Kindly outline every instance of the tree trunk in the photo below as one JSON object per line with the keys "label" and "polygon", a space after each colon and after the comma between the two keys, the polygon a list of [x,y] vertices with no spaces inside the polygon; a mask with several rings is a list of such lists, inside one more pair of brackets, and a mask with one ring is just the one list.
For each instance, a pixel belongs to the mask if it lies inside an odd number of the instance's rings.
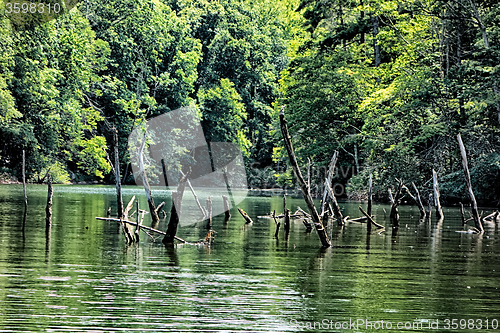
{"label": "tree trunk", "polygon": [[325,185],[328,190],[332,204],[333,204],[333,208],[336,220],[337,220],[337,224],[338,226],[342,226],[344,223],[344,221],[342,213],[335,197],[335,195],[333,191],[328,183],[328,180],[325,180]]}
{"label": "tree trunk", "polygon": [[396,193],[394,199],[390,190],[389,188],[389,195],[392,203],[391,208],[390,214],[390,218],[396,228],[397,227],[399,226],[399,216],[398,207],[402,189],[403,185],[402,179],[401,181],[400,179]]}
{"label": "tree trunk", "polygon": [[375,56],[374,63],[375,67],[378,67],[381,63],[380,46],[377,39],[377,36],[379,32],[379,16],[375,15],[371,17],[372,27],[373,42],[374,52],[374,58]]}
{"label": "tree trunk", "polygon": [[245,220],[247,224],[253,223],[253,221],[250,217],[243,209],[239,208],[238,209],[239,212]]}
{"label": "tree trunk", "polygon": [[53,202],[53,189],[52,182],[50,174],[47,181],[48,187],[47,202],[46,207],[46,227],[50,227],[51,225],[52,210]]}
{"label": "tree trunk", "polygon": [[[189,179],[187,179],[187,184],[191,191],[194,197],[198,207],[203,216],[206,217],[208,213],[207,212],[203,207],[199,201],[198,197]],[[183,177],[184,177],[184,172],[183,174],[182,169],[180,172]]]}
{"label": "tree trunk", "polygon": [[315,206],[309,190],[304,180],[298,165],[294,152],[287,126],[287,123],[284,117],[284,112],[285,106],[282,106],[279,116],[280,120],[280,124],[281,130],[291,165],[301,189],[303,195],[306,203],[310,212],[316,229],[321,242],[323,247],[331,247],[331,244],[325,229],[322,223]]}
{"label": "tree trunk", "polygon": [[361,206],[358,207],[361,212],[367,219],[368,226],[370,229],[371,231],[371,225],[373,224],[376,228],[380,229],[385,228],[385,227],[375,222],[369,214],[363,210]]}
{"label": "tree trunk", "polygon": [[[330,162],[327,174],[327,182],[331,187],[331,183],[333,178],[335,166],[338,159],[339,152],[335,151]],[[326,186],[325,187],[323,194],[321,208],[321,217],[325,214],[326,208],[325,209],[328,199],[328,190]]]}
{"label": "tree trunk", "polygon": [[469,196],[471,203],[472,212],[472,216],[475,222],[475,226],[480,232],[484,231],[481,221],[479,217],[477,204],[472,188],[468,166],[466,151],[460,135],[458,133],[457,138],[462,158],[462,162],[464,171],[465,180]]}
{"label": "tree trunk", "polygon": [[289,209],[286,209],[285,212],[284,223],[284,227],[285,239],[287,239],[289,234],[290,228],[290,213]]}
{"label": "tree trunk", "polygon": [[25,167],[25,150],[23,150],[22,155],[22,172],[23,190],[24,197],[25,209],[26,209],[28,204],[27,197],[26,186]]}
{"label": "tree trunk", "polygon": [[152,219],[153,229],[158,225],[160,220],[156,210],[155,204],[152,195],[146,172],[145,170],[144,163],[143,153],[145,145],[146,139],[146,133],[144,133],[143,140],[139,152],[139,165],[145,190],[149,208]]}
{"label": "tree trunk", "polygon": [[415,191],[416,195],[416,200],[415,200],[419,208],[420,212],[420,217],[421,219],[425,219],[426,215],[425,209],[422,202],[420,194],[414,182],[412,182],[412,186]]}
{"label": "tree trunk", "polygon": [[207,229],[210,230],[212,229],[212,200],[210,196],[208,196],[206,200],[207,218]]}
{"label": "tree trunk", "polygon": [[223,195],[222,198],[223,198],[223,202],[225,214],[225,221],[228,221],[230,219],[231,215],[230,211],[229,200],[227,196],[225,195]]}
{"label": "tree trunk", "polygon": [[372,216],[372,185],[372,174],[370,174],[369,179],[368,199],[368,204],[367,211],[368,215]]}
{"label": "tree trunk", "polygon": [[188,178],[191,173],[190,169],[181,179],[178,186],[176,191],[172,192],[172,203],[170,220],[166,231],[165,236],[161,242],[166,245],[170,245],[174,243],[175,238],[181,213],[181,209],[182,199],[185,188],[186,183]]}
{"label": "tree trunk", "polygon": [[436,208],[436,215],[438,219],[440,219],[444,218],[444,216],[441,205],[440,201],[440,197],[438,180],[438,176],[435,170],[434,169],[432,170],[433,174],[433,180],[434,200],[434,204]]}
{"label": "tree trunk", "polygon": [[115,128],[113,129],[114,135],[114,144],[115,166],[115,178],[116,182],[117,198],[117,214],[118,218],[122,218],[124,217],[123,212],[123,201],[121,187],[120,171],[119,158],[118,136],[118,132]]}

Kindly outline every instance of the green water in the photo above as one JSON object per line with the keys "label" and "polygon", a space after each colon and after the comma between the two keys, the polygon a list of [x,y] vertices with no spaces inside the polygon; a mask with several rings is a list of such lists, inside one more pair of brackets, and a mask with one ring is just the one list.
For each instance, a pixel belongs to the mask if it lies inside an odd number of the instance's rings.
{"label": "green water", "polygon": [[[55,186],[52,226],[46,231],[45,222],[46,186],[28,186],[29,206],[24,227],[22,186],[3,184],[0,188],[0,332],[101,332],[124,331],[275,332],[318,331],[327,332],[476,331],[481,323],[483,332],[499,331],[500,311],[500,242],[498,224],[486,224],[484,235],[457,233],[461,228],[458,209],[446,208],[444,222],[419,222],[417,209],[409,206],[401,207],[401,227],[367,235],[365,224],[352,223],[332,231],[333,248],[321,249],[315,230],[308,234],[300,220],[292,223],[289,239],[285,240],[281,232],[278,241],[273,238],[275,227],[273,220],[255,218],[273,211],[282,212],[282,197],[249,197],[239,205],[255,219],[253,224],[245,225],[243,218],[233,208],[231,221],[224,223],[222,215],[214,218],[215,242],[210,246],[179,245],[167,250],[158,238],[155,243],[144,233],[138,245],[127,246],[117,223],[95,220],[95,216],[105,216],[108,206],[116,211],[115,188],[102,186]],[[204,222],[181,228],[177,235],[191,242],[206,237]],[[128,186],[124,191],[124,200],[128,201],[133,194],[139,196],[141,208],[147,207],[143,189]],[[341,204],[345,215],[360,216],[356,203]],[[374,206],[377,222],[389,226],[382,209],[388,206]],[[298,205],[305,208],[304,200],[288,198],[288,206],[293,212]],[[168,191],[155,191],[156,200],[169,200]],[[217,206],[223,203],[211,193]],[[208,194],[200,193],[202,203]],[[158,229],[167,229],[163,221]],[[147,217],[144,224],[151,225]]]}

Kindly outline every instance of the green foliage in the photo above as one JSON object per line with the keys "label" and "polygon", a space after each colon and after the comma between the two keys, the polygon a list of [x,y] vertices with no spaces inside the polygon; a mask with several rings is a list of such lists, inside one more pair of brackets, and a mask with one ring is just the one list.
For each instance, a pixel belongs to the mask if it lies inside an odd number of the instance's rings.
{"label": "green foliage", "polygon": [[246,111],[240,96],[234,87],[234,84],[227,79],[221,79],[219,85],[209,89],[201,88],[198,93],[198,98],[203,118],[202,123],[208,142],[232,142],[237,143],[244,154],[248,155],[248,150],[251,145],[245,135],[244,121],[246,120]]}

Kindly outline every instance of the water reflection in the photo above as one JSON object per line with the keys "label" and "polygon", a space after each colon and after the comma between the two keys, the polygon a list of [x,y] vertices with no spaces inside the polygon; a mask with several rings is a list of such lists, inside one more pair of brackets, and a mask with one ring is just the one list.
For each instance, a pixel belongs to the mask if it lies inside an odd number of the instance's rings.
{"label": "water reflection", "polygon": [[[366,223],[348,223],[341,228],[330,222],[333,248],[322,249],[316,232],[307,233],[301,221],[292,221],[287,239],[281,230],[278,239],[273,238],[276,226],[272,219],[254,219],[254,224],[246,225],[236,211],[228,222],[222,216],[214,217],[215,240],[210,247],[183,245],[165,249],[160,240],[154,244],[149,237],[142,237],[140,243],[126,246],[117,223],[98,221],[93,217],[105,215],[108,207],[116,205],[114,192],[105,188],[55,186],[52,226],[46,229],[45,221],[46,187],[29,187],[30,212],[22,211],[22,187],[0,187],[0,327],[7,331],[195,331],[292,332],[302,330],[293,323],[311,323],[324,320],[341,321],[357,318],[375,320],[421,322],[458,318],[483,318],[500,312],[498,285],[500,266],[498,223],[486,224],[484,236],[457,232],[462,229],[459,209],[445,209],[446,220],[419,221],[417,207],[400,206],[400,227],[394,229],[384,211],[388,206],[374,205],[373,210],[377,222],[386,226],[385,232],[374,230],[367,234]],[[284,210],[282,197],[249,198],[240,205],[251,217]],[[206,236],[205,223],[179,229],[179,237],[195,242]],[[358,204],[340,203],[344,215],[359,216]],[[125,200],[136,194],[144,208],[147,204],[143,192],[125,188]],[[303,200],[287,198],[287,208],[294,212]],[[158,227],[165,231],[165,220]]]}

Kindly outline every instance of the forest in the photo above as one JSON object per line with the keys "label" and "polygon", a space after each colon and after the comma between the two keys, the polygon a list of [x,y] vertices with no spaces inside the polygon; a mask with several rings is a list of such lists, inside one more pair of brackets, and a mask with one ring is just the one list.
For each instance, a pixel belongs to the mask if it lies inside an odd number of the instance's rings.
{"label": "forest", "polygon": [[500,4],[492,0],[435,0],[413,1],[370,0],[117,0],[103,1],[86,0],[52,19],[21,23],[8,14],[9,8],[2,2],[0,10],[0,180],[8,181],[20,180],[22,169],[22,150],[26,152],[26,175],[29,183],[43,183],[49,174],[55,183],[114,182],[114,132],[118,133],[120,173],[125,184],[134,184],[134,178],[127,149],[127,139],[134,128],[152,118],[186,106],[196,109],[207,141],[235,142],[242,151],[250,188],[296,187],[296,183],[281,134],[278,114],[284,104],[290,133],[299,164],[305,171],[311,164],[311,188],[321,192],[328,164],[334,151],[339,150],[338,171],[333,181],[346,190],[336,194],[352,199],[365,199],[369,175],[373,176],[374,195],[377,200],[388,201],[387,188],[395,187],[398,179],[415,183],[426,194],[432,190],[432,169],[439,173],[442,201],[448,205],[467,198],[457,134],[461,135],[468,154],[472,185],[479,204],[500,206],[500,48]]}

